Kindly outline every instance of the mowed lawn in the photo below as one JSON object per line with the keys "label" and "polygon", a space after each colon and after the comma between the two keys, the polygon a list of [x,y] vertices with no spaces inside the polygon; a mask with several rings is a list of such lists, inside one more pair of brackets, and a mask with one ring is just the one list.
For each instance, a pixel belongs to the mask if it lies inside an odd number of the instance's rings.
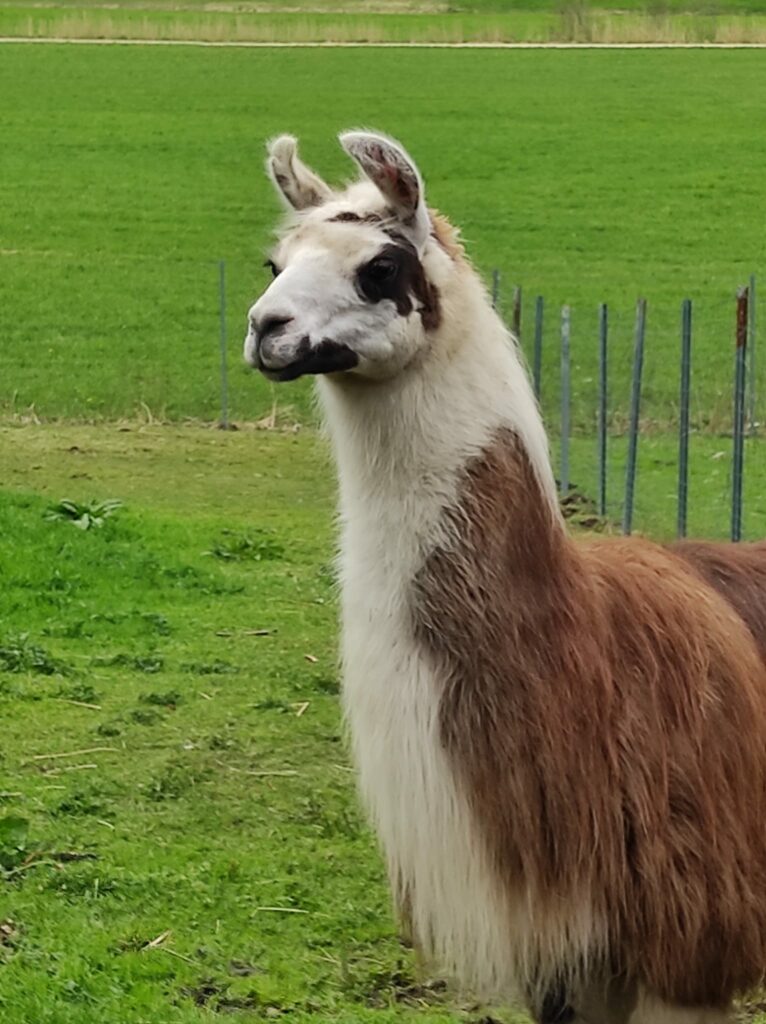
{"label": "mowed lawn", "polygon": [[[523,343],[530,343],[532,296],[546,296],[544,400],[553,419],[557,395],[559,307],[571,303],[575,426],[587,430],[593,423],[597,302],[609,301],[612,327],[612,410],[615,424],[624,424],[635,300],[643,294],[649,303],[644,413],[651,424],[675,419],[680,300],[695,299],[694,417],[700,427],[723,431],[730,420],[735,288],[764,266],[763,214],[766,137],[759,128],[766,62],[759,52],[574,52],[312,51],[7,45],[0,52],[3,140],[0,150],[0,407],[7,415],[33,408],[38,416],[110,417],[134,414],[143,404],[157,416],[214,418],[218,408],[219,260],[226,260],[232,413],[252,421],[278,405],[292,405],[301,421],[309,417],[306,386],[284,392],[245,379],[238,352],[246,310],[267,279],[261,264],[280,210],[262,171],[265,138],[286,129],[300,136],[306,157],[334,182],[354,173],[334,140],[338,130],[361,123],[398,135],[415,155],[426,177],[429,201],[462,226],[469,253],[486,276],[499,267],[505,309],[515,282],[524,287]],[[766,358],[758,361],[761,396],[766,396]]]}
{"label": "mowed lawn", "polygon": [[[224,1019],[338,1022],[478,1022],[483,1011],[415,972],[411,954],[398,940],[379,857],[358,812],[339,714],[330,530],[332,477],[325,450],[314,437],[177,428],[103,427],[16,428],[1,432],[3,485],[0,500],[0,701],[3,739],[0,757],[0,1016],[5,1024],[183,1024]],[[123,498],[125,507],[92,531],[44,518],[49,503],[66,495],[85,500],[93,495]]]}

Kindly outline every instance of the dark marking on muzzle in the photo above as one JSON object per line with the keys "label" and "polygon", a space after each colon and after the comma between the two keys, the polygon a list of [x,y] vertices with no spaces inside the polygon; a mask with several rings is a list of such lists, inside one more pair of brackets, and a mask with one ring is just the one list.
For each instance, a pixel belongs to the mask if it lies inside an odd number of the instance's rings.
{"label": "dark marking on muzzle", "polygon": [[262,363],[260,348],[257,353],[257,368],[270,380],[281,382],[294,380],[304,375],[321,375],[346,371],[358,366],[359,356],[344,344],[325,339],[312,347],[308,338],[304,337],[299,344],[293,362],[279,369],[269,368]]}
{"label": "dark marking on muzzle", "polygon": [[[375,258],[358,269],[356,279],[357,290],[367,300],[374,303],[387,299],[393,301],[400,316],[408,316],[416,309],[426,330],[430,331],[438,328],[441,322],[441,307],[438,289],[429,281],[414,246],[402,234],[390,232],[392,242],[381,249]],[[384,277],[378,272],[382,261],[393,265],[393,272]]]}

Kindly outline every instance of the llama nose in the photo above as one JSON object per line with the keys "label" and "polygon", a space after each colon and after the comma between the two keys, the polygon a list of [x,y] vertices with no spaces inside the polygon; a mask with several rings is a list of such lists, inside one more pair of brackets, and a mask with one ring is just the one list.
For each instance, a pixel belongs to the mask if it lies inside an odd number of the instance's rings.
{"label": "llama nose", "polygon": [[272,316],[266,316],[259,322],[253,322],[253,326],[256,336],[258,344],[261,345],[268,336],[272,336],[280,332],[282,328],[292,321],[293,317],[289,316],[270,315]]}

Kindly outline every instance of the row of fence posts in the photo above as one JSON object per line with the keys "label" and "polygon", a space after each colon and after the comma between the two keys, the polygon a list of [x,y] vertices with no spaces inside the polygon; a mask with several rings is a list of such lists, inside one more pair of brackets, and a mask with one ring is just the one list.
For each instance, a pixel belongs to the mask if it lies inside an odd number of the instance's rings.
{"label": "row of fence posts", "polygon": [[[739,289],[736,303],[732,486],[730,536],[733,541],[740,541],[742,532],[744,451],[746,416],[752,433],[756,430],[755,324],[755,277],[751,275],[748,286]],[[692,363],[692,301],[686,298],[681,305],[680,341],[679,440],[676,531],[679,538],[687,535],[691,367]],[[642,298],[637,301],[635,324],[622,530],[625,535],[632,532],[635,494],[647,310],[647,301]],[[603,302],[598,309],[598,395],[597,428],[598,472],[597,511],[602,517],[607,512],[608,354],[608,307]],[[560,312],[560,458],[559,482],[560,492],[565,497],[570,487],[571,381],[571,310],[566,304]],[[544,303],[543,296],[536,296],[534,304],[534,327],[532,361],[532,381],[537,400],[541,398]],[[522,290],[515,286],[512,299],[511,330],[521,343]],[[492,305],[498,307],[500,299],[500,274],[496,269],[492,275]]]}

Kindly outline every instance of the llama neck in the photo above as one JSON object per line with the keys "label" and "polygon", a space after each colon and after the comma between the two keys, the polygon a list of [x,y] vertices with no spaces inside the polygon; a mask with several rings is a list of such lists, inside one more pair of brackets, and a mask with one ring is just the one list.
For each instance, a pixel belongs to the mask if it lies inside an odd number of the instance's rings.
{"label": "llama neck", "polygon": [[[319,382],[338,463],[343,537],[341,545],[343,698],[363,797],[385,850],[392,887],[423,949],[482,992],[506,992],[526,960],[535,961],[540,930],[521,898],[517,903],[492,872],[492,852],[470,825],[472,812],[460,774],[448,756],[440,708],[450,677],[443,669],[446,650],[479,651],[499,613],[492,606],[499,590],[514,592],[516,609],[540,609],[549,604],[566,548],[542,424],[519,357],[477,283],[461,292],[450,290],[444,325],[421,363],[387,384],[324,380]],[[522,629],[503,622],[503,629],[523,643],[546,625],[519,621]],[[485,665],[473,662],[471,681],[480,683]],[[543,556],[543,573],[530,570],[530,562]],[[451,312],[467,310],[461,319]]]}
{"label": "llama neck", "polygon": [[[400,569],[415,571],[420,560],[440,541],[444,510],[456,506],[467,466],[489,448],[502,433],[516,438],[519,456],[527,460],[537,484],[533,501],[544,505],[551,530],[560,531],[561,523],[545,433],[532,391],[516,349],[500,321],[488,305],[481,284],[470,275],[451,305],[464,311],[442,329],[422,362],[390,382],[372,384],[362,381],[320,381],[320,389],[338,463],[344,543],[353,537],[354,547],[378,547],[377,567],[385,566],[393,556],[388,545],[394,545]],[[375,571],[369,563],[364,571]]]}

